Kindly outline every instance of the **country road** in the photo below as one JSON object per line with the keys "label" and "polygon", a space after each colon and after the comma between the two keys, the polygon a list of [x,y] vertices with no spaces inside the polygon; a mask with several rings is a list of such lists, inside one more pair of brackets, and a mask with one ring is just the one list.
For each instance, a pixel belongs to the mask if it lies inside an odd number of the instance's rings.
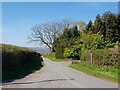
{"label": "country road", "polygon": [[87,75],[83,73],[68,67],[64,64],[62,63],[54,62],[46,58],[44,58],[45,64],[45,66],[40,70],[36,71],[36,72],[25,77],[24,78],[15,80],[11,82],[5,83],[3,83],[3,88],[118,88],[118,84],[110,81],[105,80],[91,76]]}

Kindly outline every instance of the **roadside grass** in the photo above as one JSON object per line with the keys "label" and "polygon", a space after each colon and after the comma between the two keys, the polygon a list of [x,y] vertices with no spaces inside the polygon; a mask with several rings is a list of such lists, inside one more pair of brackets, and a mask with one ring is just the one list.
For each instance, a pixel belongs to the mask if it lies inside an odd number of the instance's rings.
{"label": "roadside grass", "polygon": [[68,67],[70,67],[83,72],[91,75],[95,75],[94,76],[106,79],[111,80],[115,82],[118,82],[118,72],[119,70],[118,69],[114,67],[110,67],[102,66],[92,65],[92,69],[90,65],[91,64],[89,64],[85,62],[81,62],[77,64],[72,64]]}
{"label": "roadside grass", "polygon": [[[118,72],[119,72],[118,68],[117,68],[110,66],[106,67],[108,66],[104,66],[92,65],[92,69],[91,66],[88,62],[81,62],[77,64],[72,64],[68,67],[70,67],[74,69],[81,71],[89,75],[91,75],[101,78],[109,80],[116,82],[118,82]],[[45,58],[48,58],[53,61],[57,62],[61,62],[70,61],[70,59],[56,59],[55,57],[55,53],[51,53],[50,55],[44,55]]]}
{"label": "roadside grass", "polygon": [[44,55],[45,58],[48,58],[53,61],[58,62],[63,62],[70,61],[70,59],[56,59],[55,57],[55,53],[51,53],[50,55]]}

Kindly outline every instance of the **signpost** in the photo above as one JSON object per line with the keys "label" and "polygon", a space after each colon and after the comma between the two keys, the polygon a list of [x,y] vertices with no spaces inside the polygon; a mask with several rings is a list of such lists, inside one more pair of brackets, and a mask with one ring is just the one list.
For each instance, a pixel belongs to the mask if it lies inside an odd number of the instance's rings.
{"label": "signpost", "polygon": [[92,57],[92,47],[90,50],[90,57],[91,69],[92,67],[93,62]]}

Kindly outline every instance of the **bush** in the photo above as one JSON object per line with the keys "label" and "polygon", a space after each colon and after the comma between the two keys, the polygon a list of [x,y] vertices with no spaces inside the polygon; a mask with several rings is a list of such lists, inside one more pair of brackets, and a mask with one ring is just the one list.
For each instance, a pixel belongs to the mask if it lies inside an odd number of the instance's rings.
{"label": "bush", "polygon": [[106,46],[107,48],[111,48],[115,46],[117,44],[115,43],[107,43]]}
{"label": "bush", "polygon": [[94,62],[99,65],[113,66],[114,66],[118,67],[118,63],[120,59],[119,57],[119,53],[113,52],[107,49],[103,49],[99,50],[95,50],[93,53]]}
{"label": "bush", "polygon": [[2,45],[0,45],[1,46],[2,46],[2,68],[3,80],[16,78],[27,75],[28,74],[32,72],[33,70],[38,69],[41,67],[42,67],[42,61],[43,61],[41,57],[40,53],[34,51],[30,49],[20,47],[11,45],[2,44]]}
{"label": "bush", "polygon": [[70,58],[71,54],[71,50],[69,48],[65,48],[64,53],[65,54],[63,54],[65,58]]}
{"label": "bush", "polygon": [[120,47],[120,42],[118,40],[115,44],[115,46],[116,46]]}
{"label": "bush", "polygon": [[54,50],[56,50],[55,54],[55,58],[58,59],[63,59],[64,58],[63,53],[63,48],[59,47],[59,44],[56,49]]}
{"label": "bush", "polygon": [[[104,65],[105,66],[113,66],[118,67],[119,62],[120,58],[120,53],[113,52],[108,49],[96,49],[98,50],[93,50],[93,63],[100,66]],[[86,50],[82,52],[81,56],[81,60],[84,61],[90,62],[90,52],[87,50]]]}
{"label": "bush", "polygon": [[78,45],[74,45],[73,47],[69,48],[65,48],[64,52],[63,56],[64,54],[64,57],[68,58],[72,58],[74,60],[79,60],[80,58],[81,47]]}
{"label": "bush", "polygon": [[[103,49],[104,48],[106,43],[104,42],[103,35],[99,34],[101,33],[93,34],[83,33],[82,32],[81,37],[79,41],[80,43],[81,41],[81,44],[82,48],[89,49],[91,48],[96,49]],[[83,48],[83,46],[84,46],[84,47]]]}
{"label": "bush", "polygon": [[89,61],[90,59],[90,54],[89,50],[83,50],[85,51],[81,51],[81,61]]}

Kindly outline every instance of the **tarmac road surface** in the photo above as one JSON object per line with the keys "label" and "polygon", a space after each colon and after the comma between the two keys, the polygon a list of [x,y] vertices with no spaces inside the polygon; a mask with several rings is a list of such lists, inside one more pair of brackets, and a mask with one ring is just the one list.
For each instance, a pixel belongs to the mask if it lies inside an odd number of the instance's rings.
{"label": "tarmac road surface", "polygon": [[118,88],[118,84],[111,81],[104,80],[93,76],[88,75],[78,71],[66,66],[67,65],[61,64],[63,63],[54,62],[46,58],[44,58],[45,65],[42,69],[37,71],[34,73],[30,74],[23,78],[19,79],[17,79],[11,82],[3,83],[3,88]]}

